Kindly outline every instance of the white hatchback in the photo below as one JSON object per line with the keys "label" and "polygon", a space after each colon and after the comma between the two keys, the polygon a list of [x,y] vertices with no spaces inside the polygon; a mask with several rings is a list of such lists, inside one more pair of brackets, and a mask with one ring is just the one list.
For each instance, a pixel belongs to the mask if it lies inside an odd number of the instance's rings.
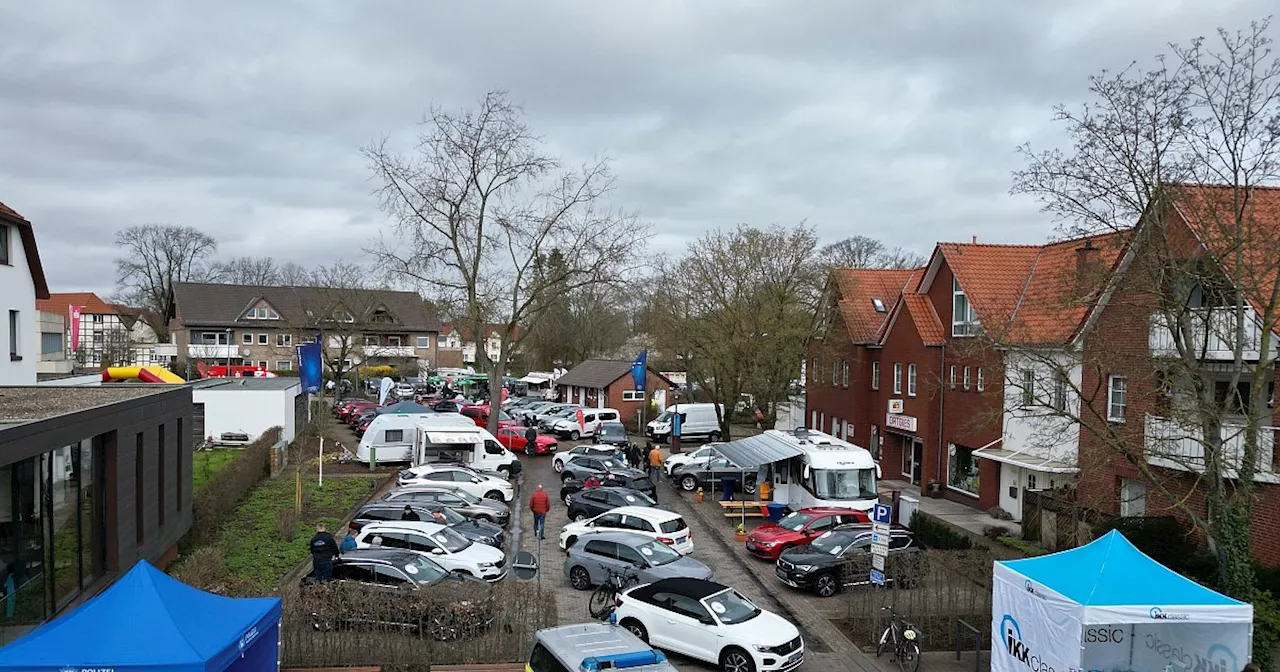
{"label": "white hatchback", "polygon": [[605,531],[618,531],[634,533],[652,538],[665,544],[682,555],[689,555],[694,550],[689,527],[680,514],[659,508],[636,506],[622,506],[584,521],[567,523],[559,536],[559,546],[567,551],[581,537]]}
{"label": "white hatchback", "polygon": [[419,485],[439,485],[462,490],[478,497],[511,503],[515,496],[515,488],[510,482],[502,478],[482,473],[468,467],[453,465],[426,464],[403,470],[398,477],[398,486]]}
{"label": "white hatchback", "polygon": [[553,470],[557,473],[561,473],[569,461],[581,455],[589,455],[606,459],[616,459],[621,451],[615,446],[595,444],[582,444],[574,447],[567,451],[560,451],[555,454],[552,461]]}
{"label": "white hatchback", "polygon": [[372,548],[376,547],[406,549],[425,555],[449,571],[468,575],[491,582],[497,581],[505,577],[507,573],[504,551],[492,546],[474,543],[444,525],[414,521],[369,522],[362,527],[356,537],[357,548]]}
{"label": "white hatchback", "polygon": [[664,470],[668,476],[672,475],[675,468],[682,465],[697,461],[705,461],[719,454],[714,451],[714,448],[720,444],[706,444],[691,452],[684,452],[668,456],[663,464]]}
{"label": "white hatchback", "polygon": [[676,652],[716,665],[727,671],[783,672],[800,666],[804,659],[804,642],[795,625],[778,615],[760,608],[732,588],[712,581],[686,578],[669,578],[632,588],[618,596],[615,615],[619,624],[653,647]]}

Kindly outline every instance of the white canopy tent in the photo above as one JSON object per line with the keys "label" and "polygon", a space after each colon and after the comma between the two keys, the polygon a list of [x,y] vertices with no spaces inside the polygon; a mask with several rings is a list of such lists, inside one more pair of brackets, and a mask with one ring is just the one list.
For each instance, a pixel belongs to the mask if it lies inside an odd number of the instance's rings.
{"label": "white canopy tent", "polygon": [[1037,672],[1077,670],[1083,672],[1238,672],[1251,658],[1253,607],[1213,591],[1170,570],[1140,551],[1114,530],[1086,546],[1041,557],[994,563],[991,668],[994,672]]}

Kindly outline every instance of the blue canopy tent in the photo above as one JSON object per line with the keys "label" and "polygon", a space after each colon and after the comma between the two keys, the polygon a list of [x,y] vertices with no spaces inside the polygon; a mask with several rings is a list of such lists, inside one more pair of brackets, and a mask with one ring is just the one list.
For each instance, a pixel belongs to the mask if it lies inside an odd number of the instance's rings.
{"label": "blue canopy tent", "polygon": [[435,412],[430,408],[422,405],[415,402],[406,400],[380,408],[375,411],[375,415],[388,414],[429,414]]}
{"label": "blue canopy tent", "polygon": [[67,669],[111,669],[120,672],[254,672],[278,669],[281,602],[278,598],[230,598],[201,591],[166,575],[144,560],[104,591],[81,606],[0,649],[0,670],[21,670],[25,672],[61,672]]}
{"label": "blue canopy tent", "polygon": [[1030,669],[1138,670],[1238,670],[1250,659],[1253,607],[1216,592],[1168,569],[1136,548],[1115,530],[1084,546],[1040,557],[994,563],[992,615],[992,671],[997,672],[1025,672]]}

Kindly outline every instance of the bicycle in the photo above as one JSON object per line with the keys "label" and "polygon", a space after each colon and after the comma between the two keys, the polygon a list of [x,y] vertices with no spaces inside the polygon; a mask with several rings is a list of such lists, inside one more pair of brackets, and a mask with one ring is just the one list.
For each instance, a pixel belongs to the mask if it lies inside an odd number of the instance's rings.
{"label": "bicycle", "polygon": [[877,644],[876,656],[879,657],[892,646],[895,661],[903,672],[915,672],[919,669],[921,652],[918,642],[919,632],[916,628],[890,607],[881,607],[882,611],[890,611],[890,622],[881,635]]}
{"label": "bicycle", "polygon": [[588,611],[591,617],[600,620],[606,620],[616,608],[617,595],[623,591],[639,583],[636,573],[625,570],[619,572],[606,568],[607,579],[593,591],[588,604]]}

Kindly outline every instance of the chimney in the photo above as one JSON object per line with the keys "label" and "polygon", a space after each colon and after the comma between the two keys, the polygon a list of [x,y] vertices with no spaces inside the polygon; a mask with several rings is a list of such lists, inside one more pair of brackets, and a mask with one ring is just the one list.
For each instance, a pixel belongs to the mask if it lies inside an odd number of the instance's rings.
{"label": "chimney", "polygon": [[978,238],[975,234],[971,236],[971,244],[977,244],[978,240]]}
{"label": "chimney", "polygon": [[1092,284],[1090,274],[1096,272],[1098,260],[1100,255],[1100,250],[1094,246],[1091,239],[1086,239],[1083,246],[1076,249],[1076,280],[1077,288],[1087,290]]}

